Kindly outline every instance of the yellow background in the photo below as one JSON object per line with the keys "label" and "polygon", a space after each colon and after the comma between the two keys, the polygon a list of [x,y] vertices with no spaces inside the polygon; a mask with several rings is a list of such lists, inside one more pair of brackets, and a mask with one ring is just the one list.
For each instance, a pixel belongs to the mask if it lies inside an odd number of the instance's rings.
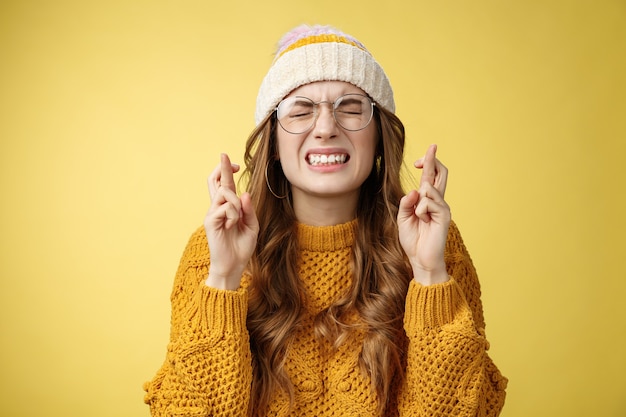
{"label": "yellow background", "polygon": [[450,169],[448,199],[481,276],[492,357],[510,381],[504,416],[626,416],[626,357],[624,175],[626,128],[626,2],[622,0],[556,1],[309,1],[25,1],[3,1],[0,6],[0,325],[0,416],[148,416],[140,385],[155,373],[164,357],[169,327],[169,294],[179,257],[190,233],[200,225],[209,202],[204,181],[224,150],[241,162],[244,141],[252,127],[257,88],[270,63],[275,42],[287,30],[301,22],[334,24],[363,41],[383,65],[395,89],[399,116],[405,121],[408,134],[408,163],[420,156],[430,143],[439,143],[439,156]]}

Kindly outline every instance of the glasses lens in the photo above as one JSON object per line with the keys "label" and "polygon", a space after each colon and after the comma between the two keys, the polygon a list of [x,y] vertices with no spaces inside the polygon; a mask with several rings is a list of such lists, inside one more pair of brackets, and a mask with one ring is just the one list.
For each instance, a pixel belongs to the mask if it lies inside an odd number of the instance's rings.
{"label": "glasses lens", "polygon": [[316,104],[311,100],[305,97],[295,96],[284,100],[277,106],[277,118],[283,129],[290,133],[297,134],[307,132],[313,125],[316,117]]}
{"label": "glasses lens", "polygon": [[[316,121],[318,112],[318,106],[323,103],[329,105],[332,103],[325,101],[317,103],[306,97],[297,96],[287,98],[280,102],[276,109],[276,113],[278,121],[284,130],[290,133],[295,134],[305,133],[312,128]],[[332,102],[334,119],[342,128],[351,131],[356,131],[361,130],[368,126],[372,118],[373,112],[373,103],[369,97],[358,94],[348,94],[338,98],[333,104]]]}
{"label": "glasses lens", "polygon": [[373,105],[371,101],[368,97],[358,94],[348,94],[337,99],[334,104],[334,113],[337,123],[346,130],[355,131],[364,129],[369,123],[372,117],[373,111]]}

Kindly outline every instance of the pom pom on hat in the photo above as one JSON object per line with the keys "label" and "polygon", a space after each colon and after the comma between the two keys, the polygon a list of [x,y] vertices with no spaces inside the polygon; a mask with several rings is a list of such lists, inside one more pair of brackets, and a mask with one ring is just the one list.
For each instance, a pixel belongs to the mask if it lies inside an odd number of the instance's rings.
{"label": "pom pom on hat", "polygon": [[257,98],[255,121],[257,125],[270,113],[286,95],[299,86],[318,81],[343,81],[348,82],[362,89],[380,105],[391,112],[395,111],[393,93],[388,79],[382,68],[375,60],[363,44],[353,37],[329,26],[314,26],[300,25],[280,38],[274,60],[261,85]]}
{"label": "pom pom on hat", "polygon": [[351,36],[342,32],[337,29],[330,26],[314,25],[316,26],[300,25],[284,35],[278,42],[278,48],[275,54],[276,59],[283,54],[283,52],[291,46],[297,47],[299,42],[307,38],[318,38],[315,40],[310,39],[305,43],[313,43],[317,40],[319,42],[335,40],[353,44],[366,52],[367,50],[364,45]]}

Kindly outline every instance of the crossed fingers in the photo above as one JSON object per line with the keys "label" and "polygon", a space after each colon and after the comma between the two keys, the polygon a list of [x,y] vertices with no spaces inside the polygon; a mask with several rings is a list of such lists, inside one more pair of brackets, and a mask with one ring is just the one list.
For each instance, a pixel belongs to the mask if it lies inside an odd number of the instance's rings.
{"label": "crossed fingers", "polygon": [[236,188],[233,174],[240,169],[239,165],[231,163],[228,155],[222,153],[219,166],[214,169],[208,179],[208,186],[212,203],[212,209],[214,213],[213,219],[219,219],[224,222],[224,227],[228,229],[238,222],[241,216],[241,201],[236,192]]}
{"label": "crossed fingers", "polygon": [[444,197],[447,183],[448,171],[446,167],[436,158],[437,145],[431,145],[426,152],[425,156],[415,161],[414,166],[422,169],[422,175],[420,181],[420,189],[426,184],[432,185],[438,192],[442,198]]}

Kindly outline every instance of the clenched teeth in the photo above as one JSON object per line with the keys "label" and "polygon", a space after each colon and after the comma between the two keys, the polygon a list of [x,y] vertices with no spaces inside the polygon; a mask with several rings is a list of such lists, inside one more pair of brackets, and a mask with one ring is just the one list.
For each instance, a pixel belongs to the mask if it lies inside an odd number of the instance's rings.
{"label": "clenched teeth", "polygon": [[308,154],[308,161],[310,165],[321,165],[340,164],[345,163],[347,158],[347,154]]}

